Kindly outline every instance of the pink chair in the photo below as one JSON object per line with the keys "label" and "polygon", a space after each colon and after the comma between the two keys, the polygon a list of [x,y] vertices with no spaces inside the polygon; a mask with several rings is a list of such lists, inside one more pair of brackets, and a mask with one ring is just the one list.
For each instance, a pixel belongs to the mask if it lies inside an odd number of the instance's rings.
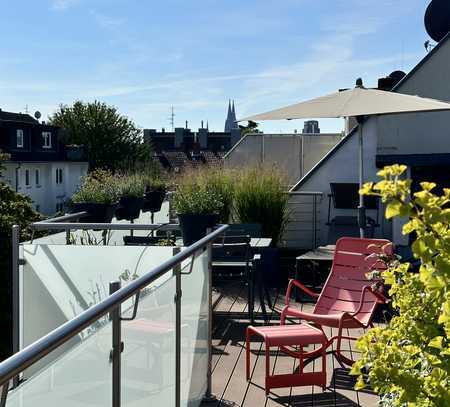
{"label": "pink chair", "polygon": [[[392,254],[392,244],[388,240],[352,238],[343,237],[337,241],[331,271],[320,294],[312,291],[296,280],[290,280],[288,287],[284,307],[281,314],[281,325],[286,324],[286,319],[292,317],[308,322],[321,329],[325,327],[337,328],[337,334],[329,339],[324,346],[329,347],[335,339],[337,343],[335,354],[338,360],[348,365],[352,365],[355,361],[343,355],[341,349],[342,339],[354,340],[358,338],[343,335],[343,329],[349,329],[373,327],[372,321],[377,307],[380,303],[385,303],[386,299],[383,295],[373,288],[374,282],[367,279],[366,274],[373,270],[385,270],[385,264],[379,259],[378,254]],[[296,286],[308,295],[318,299],[312,312],[304,312],[290,304],[291,291]],[[322,354],[324,348],[320,348],[301,355],[302,358],[314,359]],[[282,345],[281,350],[296,358],[300,357],[299,353]]]}

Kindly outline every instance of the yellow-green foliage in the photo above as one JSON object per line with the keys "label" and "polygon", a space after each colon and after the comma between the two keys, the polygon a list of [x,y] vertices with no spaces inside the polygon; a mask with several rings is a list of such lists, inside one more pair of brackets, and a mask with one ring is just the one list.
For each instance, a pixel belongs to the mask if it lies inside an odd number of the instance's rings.
{"label": "yellow-green foliage", "polygon": [[407,167],[399,165],[383,168],[378,174],[383,179],[375,184],[366,184],[360,192],[367,195],[379,195],[386,204],[386,217],[404,216],[407,222],[402,229],[404,234],[415,233],[416,239],[412,246],[414,256],[421,261],[420,271],[416,274],[408,270],[408,265],[399,263],[392,265],[383,275],[385,283],[391,286],[390,294],[396,314],[386,327],[372,329],[358,341],[358,346],[362,353],[362,358],[353,366],[352,374],[360,374],[356,388],[365,387],[364,378],[360,373],[363,368],[367,369],[370,384],[381,396],[383,405],[404,406],[450,406],[450,207],[450,189],[444,189],[442,196],[432,192],[437,185],[430,183],[421,183],[421,189],[410,198],[411,181],[403,178]]}

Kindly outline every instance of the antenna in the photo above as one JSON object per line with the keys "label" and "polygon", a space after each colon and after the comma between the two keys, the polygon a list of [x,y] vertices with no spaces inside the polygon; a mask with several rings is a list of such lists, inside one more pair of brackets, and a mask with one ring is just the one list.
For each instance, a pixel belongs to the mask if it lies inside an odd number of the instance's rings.
{"label": "antenna", "polygon": [[168,119],[171,126],[172,132],[174,131],[174,126],[175,122],[174,119],[175,117],[174,108],[172,104],[171,109],[171,113],[169,119]]}
{"label": "antenna", "polygon": [[25,109],[25,113],[28,114],[29,112],[28,108],[28,104],[26,104]]}

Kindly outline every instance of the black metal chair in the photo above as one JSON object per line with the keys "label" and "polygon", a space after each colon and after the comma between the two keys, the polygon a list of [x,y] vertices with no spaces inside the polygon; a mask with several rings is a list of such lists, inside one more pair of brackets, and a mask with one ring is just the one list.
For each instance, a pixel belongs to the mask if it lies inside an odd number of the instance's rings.
{"label": "black metal chair", "polygon": [[248,293],[248,309],[249,319],[253,322],[254,294],[254,289],[252,267],[252,255],[250,243],[251,237],[247,235],[241,236],[236,236],[224,235],[212,245],[212,259],[213,283],[220,281],[230,282],[241,281],[247,285]]}

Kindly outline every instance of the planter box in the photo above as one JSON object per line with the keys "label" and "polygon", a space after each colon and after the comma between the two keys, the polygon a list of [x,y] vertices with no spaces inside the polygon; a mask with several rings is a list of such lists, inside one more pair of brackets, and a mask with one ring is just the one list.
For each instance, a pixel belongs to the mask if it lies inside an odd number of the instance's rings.
{"label": "planter box", "polygon": [[91,223],[110,223],[114,215],[118,205],[117,203],[113,204],[91,203],[85,202],[87,203],[73,203],[71,207],[71,213],[86,211],[90,214],[86,217],[81,219],[82,222]]}
{"label": "planter box", "polygon": [[150,212],[155,213],[160,211],[161,209],[162,204],[166,195],[166,191],[165,190],[157,189],[159,190],[148,191],[146,192],[144,197],[143,212]]}
{"label": "planter box", "polygon": [[202,238],[206,236],[207,229],[214,227],[217,223],[219,216],[216,214],[177,214],[178,217],[182,234],[184,246],[189,246]]}
{"label": "planter box", "polygon": [[116,211],[116,217],[118,221],[124,219],[130,221],[138,218],[141,210],[143,206],[143,197],[137,197],[125,196],[120,198],[119,204],[120,206]]}

